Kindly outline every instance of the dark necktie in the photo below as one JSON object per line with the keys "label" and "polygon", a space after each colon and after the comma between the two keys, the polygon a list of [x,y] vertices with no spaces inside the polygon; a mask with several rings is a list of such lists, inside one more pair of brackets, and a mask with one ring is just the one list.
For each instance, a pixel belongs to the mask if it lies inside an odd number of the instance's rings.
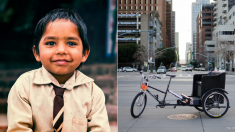
{"label": "dark necktie", "polygon": [[54,85],[52,86],[54,86],[54,90],[56,95],[54,99],[53,117],[53,127],[55,132],[61,132],[61,131],[63,127],[63,123],[64,107],[64,101],[63,97],[64,91],[66,89],[58,87]]}

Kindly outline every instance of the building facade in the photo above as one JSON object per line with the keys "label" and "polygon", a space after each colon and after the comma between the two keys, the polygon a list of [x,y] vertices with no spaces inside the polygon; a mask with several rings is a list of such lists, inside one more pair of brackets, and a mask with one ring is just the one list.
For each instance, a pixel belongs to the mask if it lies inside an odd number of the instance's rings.
{"label": "building facade", "polygon": [[[192,28],[191,26],[192,38],[191,36],[192,40],[191,40],[193,51],[195,53],[197,52],[196,47],[196,43],[197,37],[196,37],[198,33],[197,30],[197,24],[196,22],[199,11],[200,13],[201,5],[205,4],[209,4],[210,2],[210,0],[195,0],[197,1],[192,3],[192,9],[191,7],[192,11],[191,10],[192,14]],[[194,54],[193,58],[194,59],[196,59],[196,54]]]}
{"label": "building facade", "polygon": [[175,48],[176,46],[175,51],[177,55],[178,61],[179,63],[179,32],[175,32]]}
{"label": "building facade", "polygon": [[186,44],[185,58],[185,64],[189,64],[192,57],[192,43],[191,45],[188,41]]}
{"label": "building facade", "polygon": [[[198,62],[204,64],[204,66],[208,64],[207,63],[208,61],[212,61],[215,59],[211,56],[214,54],[214,51],[208,50],[206,50],[206,47],[212,47],[216,46],[212,44],[206,45],[205,46],[205,41],[211,41],[212,39],[213,23],[213,17],[214,19],[213,12],[214,14],[213,8],[214,8],[213,4],[205,4],[201,6],[201,9],[198,15],[197,20],[197,27],[196,42],[196,46],[197,52],[196,57]],[[212,57],[209,57],[210,56]]]}
{"label": "building facade", "polygon": [[235,1],[233,0],[224,0],[222,1],[218,0],[214,0],[214,22],[213,37],[211,42],[208,43],[214,43],[215,47],[214,49],[215,55],[214,53],[215,60],[214,62],[216,67],[220,68],[224,68],[228,71],[233,69],[235,64],[234,65],[235,60],[234,55],[234,31],[235,11]]}
{"label": "building facade", "polygon": [[172,48],[173,47],[177,46],[175,44],[175,11],[172,11],[172,23],[171,21],[172,25],[171,30],[172,30],[171,34],[171,38],[172,42],[171,43]]}
{"label": "building facade", "polygon": [[[167,22],[166,24],[167,19],[167,15],[169,15],[168,20],[169,21],[171,21],[171,17],[172,8],[172,0],[118,0],[118,14],[147,14],[150,16],[152,16],[152,12],[156,12],[157,11],[159,15],[159,19],[161,22],[161,26],[162,26],[161,30],[162,38],[162,46],[165,47],[169,47],[169,46],[171,42],[171,35],[170,37],[166,34],[171,34],[170,27],[171,29],[171,22],[169,24],[167,28]],[[167,4],[168,5],[170,5],[170,8],[168,8],[169,9],[171,9],[171,10],[167,10]]]}
{"label": "building facade", "polygon": [[[118,36],[119,34],[118,41],[118,45],[123,45],[131,43],[135,43],[140,44],[145,46],[146,51],[149,51],[149,58],[145,58],[146,63],[150,57],[155,58],[155,51],[156,49],[161,47],[162,42],[161,25],[161,21],[159,20],[159,16],[157,12],[156,12],[151,16],[150,16],[147,14],[118,14]],[[154,36],[152,31],[155,27],[156,31],[155,36]],[[143,32],[135,33],[135,32],[137,28],[140,31],[145,31]],[[153,59],[153,63],[155,60],[156,59]],[[120,35],[123,34],[125,35]]]}

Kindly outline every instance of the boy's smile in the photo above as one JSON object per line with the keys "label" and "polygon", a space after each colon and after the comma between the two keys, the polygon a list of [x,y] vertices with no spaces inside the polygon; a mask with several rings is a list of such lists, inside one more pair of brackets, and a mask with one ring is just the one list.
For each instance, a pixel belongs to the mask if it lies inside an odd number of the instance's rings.
{"label": "boy's smile", "polygon": [[75,69],[79,66],[81,62],[85,62],[89,54],[89,50],[87,50],[84,55],[83,52],[83,46],[82,41],[79,34],[77,26],[74,23],[69,20],[62,19],[58,19],[53,22],[49,22],[42,37],[39,43],[39,54],[37,54],[35,48],[32,49],[34,49],[34,53],[36,60],[41,62],[44,67],[60,82],[58,83],[64,83],[67,79],[73,75]]}

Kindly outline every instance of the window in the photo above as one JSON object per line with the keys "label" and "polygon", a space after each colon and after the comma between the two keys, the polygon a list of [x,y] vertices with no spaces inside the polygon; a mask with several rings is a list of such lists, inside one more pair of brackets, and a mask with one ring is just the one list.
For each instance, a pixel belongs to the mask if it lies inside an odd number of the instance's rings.
{"label": "window", "polygon": [[132,2],[132,0],[130,0],[130,5]]}
{"label": "window", "polygon": [[137,0],[135,0],[135,5],[137,2]]}
{"label": "window", "polygon": [[157,0],[155,0],[155,4],[157,4]]}
{"label": "window", "polygon": [[205,33],[205,37],[211,37],[211,33]]}
{"label": "window", "polygon": [[124,0],[124,4],[126,4],[126,0]]}
{"label": "window", "polygon": [[152,4],[152,0],[150,0],[150,4]]}
{"label": "window", "polygon": [[145,4],[147,4],[147,0],[145,0]]}
{"label": "window", "polygon": [[205,28],[206,33],[207,32],[211,32],[211,28]]}
{"label": "window", "polygon": [[212,39],[210,38],[206,38],[204,39],[210,41]]}
{"label": "window", "polygon": [[132,6],[130,6],[129,9],[132,9]]}
{"label": "window", "polygon": [[119,0],[119,4],[121,4],[121,1],[123,0]]}
{"label": "window", "polygon": [[120,9],[122,9],[120,5],[119,8]]}
{"label": "window", "polygon": [[156,7],[155,5],[155,11],[159,10],[158,9],[157,5]]}
{"label": "window", "polygon": [[233,31],[219,31],[219,34],[222,35],[233,35]]}
{"label": "window", "polygon": [[215,45],[207,45],[207,47],[215,47]]}

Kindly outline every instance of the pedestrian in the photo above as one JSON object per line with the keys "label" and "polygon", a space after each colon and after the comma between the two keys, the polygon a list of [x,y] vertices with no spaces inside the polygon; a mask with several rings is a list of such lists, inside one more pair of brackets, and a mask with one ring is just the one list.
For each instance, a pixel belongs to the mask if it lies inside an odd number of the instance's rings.
{"label": "pedestrian", "polygon": [[55,9],[43,17],[38,23],[35,29],[35,34],[33,46],[33,53],[36,59],[42,66],[41,68],[24,73],[19,77],[11,89],[8,98],[8,132],[19,131],[35,132],[58,131],[72,132],[73,131],[79,132],[96,131],[109,132],[110,130],[105,103],[105,96],[101,89],[95,84],[93,79],[86,76],[78,70],[88,57],[90,50],[87,38],[87,29],[85,24],[77,12],[73,9]]}

